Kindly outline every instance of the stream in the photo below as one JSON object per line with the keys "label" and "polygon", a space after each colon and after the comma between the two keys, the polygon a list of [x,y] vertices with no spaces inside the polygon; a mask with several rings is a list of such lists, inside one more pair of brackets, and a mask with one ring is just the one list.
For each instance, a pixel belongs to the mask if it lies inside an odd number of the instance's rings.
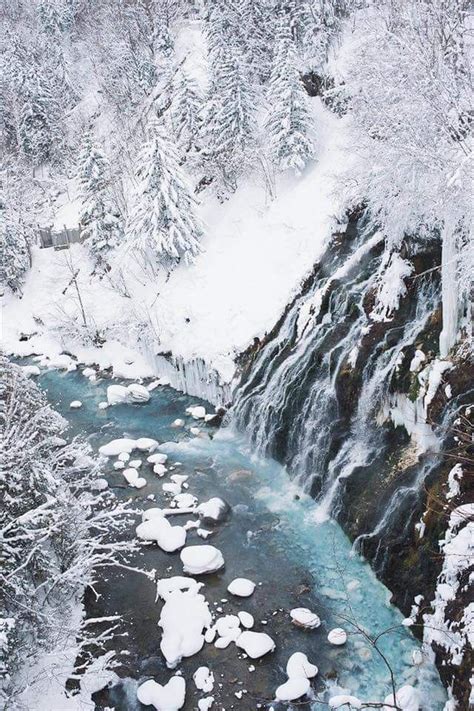
{"label": "stream", "polygon": [[[434,666],[426,658],[420,667],[413,664],[412,655],[421,645],[402,622],[402,614],[389,602],[390,592],[378,581],[368,564],[353,552],[348,538],[333,520],[320,520],[317,503],[291,482],[283,468],[273,460],[256,457],[246,438],[228,428],[214,429],[185,415],[186,407],[196,404],[210,405],[165,386],[156,387],[148,404],[119,404],[102,411],[97,405],[105,399],[110,380],[89,381],[79,370],[68,374],[53,370],[42,372],[39,381],[51,403],[69,421],[68,436],[87,437],[95,452],[103,444],[120,437],[152,437],[165,444],[160,449],[168,454],[168,463],[180,462],[175,471],[189,475],[189,491],[202,502],[219,495],[232,507],[231,515],[205,542],[192,530],[188,531],[187,545],[209,543],[219,548],[225,559],[225,568],[216,574],[200,576],[204,594],[215,616],[246,610],[255,617],[255,631],[266,631],[276,642],[276,650],[253,663],[233,644],[222,651],[207,643],[199,654],[186,659],[178,666],[186,680],[186,710],[196,709],[198,700],[207,695],[197,690],[191,678],[197,667],[206,664],[215,674],[213,709],[285,708],[272,702],[276,687],[286,681],[285,668],[289,655],[300,650],[320,669],[312,684],[315,700],[302,708],[328,708],[322,701],[343,689],[365,701],[381,702],[390,691],[389,671],[382,657],[364,636],[363,631],[371,638],[385,631],[377,643],[394,673],[397,688],[409,683],[418,687],[424,711],[441,711],[447,698]],[[122,633],[112,644],[122,665],[116,669],[121,681],[95,695],[96,708],[132,711],[148,708],[136,701],[136,684],[150,677],[163,684],[177,671],[167,669],[159,648],[161,632],[157,625],[163,601],[155,602],[156,585],[141,574],[115,569],[99,582],[100,599],[88,602],[88,615],[108,615],[117,613],[123,616]],[[139,474],[149,482],[141,491],[128,487],[120,471],[113,470],[113,457],[104,465],[104,475],[119,498],[131,499],[138,510],[167,504],[161,485],[170,477],[158,478],[144,460]],[[179,554],[166,554],[154,545],[142,545],[132,564],[156,572],[159,578],[183,574]],[[322,626],[310,631],[292,626],[288,610],[297,607],[308,607],[322,618]],[[226,592],[227,585],[236,577],[247,577],[258,584],[251,598],[236,598]],[[327,643],[327,633],[334,627],[344,627],[349,635],[347,644],[339,648]],[[175,418],[185,418],[185,428],[170,427]],[[196,437],[189,433],[189,426],[198,426],[203,434]],[[83,407],[72,411],[69,406],[72,400],[80,400]],[[136,538],[132,526],[129,539]]]}

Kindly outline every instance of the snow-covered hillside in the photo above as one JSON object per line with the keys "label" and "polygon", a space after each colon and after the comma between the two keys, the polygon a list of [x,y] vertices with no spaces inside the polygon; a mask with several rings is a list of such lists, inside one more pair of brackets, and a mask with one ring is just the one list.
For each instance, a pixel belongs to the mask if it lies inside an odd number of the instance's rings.
{"label": "snow-covered hillside", "polygon": [[[133,375],[146,375],[155,371],[154,353],[171,353],[174,359],[188,363],[199,358],[227,384],[233,379],[236,355],[271,328],[322,252],[331,235],[345,220],[343,195],[339,187],[342,169],[347,169],[350,156],[347,146],[347,119],[335,118],[317,98],[312,101],[319,129],[317,161],[309,165],[300,179],[289,176],[278,180],[275,199],[270,199],[265,187],[255,181],[247,181],[223,204],[212,196],[204,197],[200,209],[206,228],[202,252],[191,266],[182,264],[169,274],[158,271],[154,279],[140,268],[132,255],[122,249],[112,261],[111,275],[97,275],[85,246],[73,245],[70,250],[34,249],[32,266],[22,290],[22,296],[7,295],[4,310],[4,343],[7,350],[16,353],[52,353],[67,350],[89,363],[93,360],[104,366],[110,361],[121,375],[125,375],[124,360],[132,359],[140,365]],[[78,294],[72,278],[75,273],[86,320],[107,341],[99,348],[81,343],[82,314]],[[74,222],[74,202],[61,205],[59,216],[64,221]],[[22,334],[34,335],[27,341],[19,342]]]}

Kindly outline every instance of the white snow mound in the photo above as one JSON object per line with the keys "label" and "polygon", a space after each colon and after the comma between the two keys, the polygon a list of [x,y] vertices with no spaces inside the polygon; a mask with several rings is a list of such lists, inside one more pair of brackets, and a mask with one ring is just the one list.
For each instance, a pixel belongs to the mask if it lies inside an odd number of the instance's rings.
{"label": "white snow mound", "polygon": [[236,642],[237,646],[245,651],[245,652],[250,658],[255,659],[261,657],[275,649],[275,644],[271,637],[268,634],[249,631],[244,631],[240,636]]}
{"label": "white snow mound", "polygon": [[227,588],[228,592],[235,596],[242,597],[248,597],[252,595],[256,587],[255,583],[248,579],[244,578],[236,578],[231,582]]}
{"label": "white snow mound", "polygon": [[180,526],[172,526],[168,520],[163,516],[157,515],[142,522],[136,528],[136,535],[143,540],[156,542],[161,549],[166,552],[171,553],[183,548],[186,542],[186,530]]}
{"label": "white snow mound", "polygon": [[287,663],[286,670],[287,676],[290,678],[297,678],[301,677],[309,679],[315,677],[318,673],[318,667],[310,663],[306,655],[301,652],[296,652],[291,655]]}
{"label": "white snow mound", "polygon": [[140,685],[137,690],[137,698],[142,704],[152,706],[158,711],[178,711],[184,706],[186,689],[184,677],[180,676],[174,676],[163,686],[151,679]]}
{"label": "white snow mound", "polygon": [[303,627],[309,629],[314,629],[320,626],[321,622],[320,617],[307,608],[295,608],[290,611],[290,615],[294,624],[298,626]]}
{"label": "white snow mound", "polygon": [[192,656],[200,651],[204,644],[204,636],[203,631],[211,626],[212,620],[208,604],[203,595],[199,593],[199,585],[193,579],[187,579],[182,576],[178,576],[169,580],[167,590],[161,580],[156,588],[161,598],[160,587],[165,596],[165,603],[162,609],[159,624],[163,631],[160,647],[169,668],[175,668],[182,658]]}
{"label": "white snow mound", "polygon": [[276,699],[280,701],[294,701],[307,694],[310,688],[310,683],[308,679],[301,677],[287,679],[289,680],[276,689]]}
{"label": "white snow mound", "polygon": [[333,628],[329,633],[327,637],[329,643],[336,646],[340,646],[345,644],[347,640],[347,633],[341,628]]}
{"label": "white snow mound", "polygon": [[420,707],[420,703],[418,691],[412,685],[405,685],[395,692],[396,702],[394,702],[392,693],[387,696],[384,701],[384,704],[389,704],[392,706],[384,706],[383,711],[389,711],[396,704],[403,711],[419,711]]}
{"label": "white snow mound", "polygon": [[203,691],[207,693],[212,691],[214,686],[214,676],[207,666],[200,666],[193,675],[193,679],[197,689]]}
{"label": "white snow mound", "polygon": [[196,575],[215,572],[224,566],[225,562],[221,552],[213,546],[209,545],[198,545],[196,546],[190,546],[186,547],[182,550],[180,555],[184,572]]}

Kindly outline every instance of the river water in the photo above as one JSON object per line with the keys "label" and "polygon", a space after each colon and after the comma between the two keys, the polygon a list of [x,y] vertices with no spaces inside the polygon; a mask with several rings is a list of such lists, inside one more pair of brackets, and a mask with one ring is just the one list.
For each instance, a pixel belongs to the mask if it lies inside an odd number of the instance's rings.
{"label": "river water", "polygon": [[[363,636],[362,629],[372,638],[387,630],[377,643],[393,670],[397,688],[409,682],[419,687],[424,711],[441,711],[446,697],[435,668],[426,659],[420,668],[412,664],[412,652],[421,645],[402,623],[401,613],[389,603],[389,591],[378,581],[367,563],[352,553],[351,545],[340,527],[333,521],[318,522],[317,504],[293,485],[282,467],[273,461],[254,457],[244,436],[235,435],[230,428],[218,430],[199,424],[210,437],[192,437],[188,427],[198,424],[183,413],[191,404],[207,404],[166,387],[155,388],[148,403],[141,405],[123,404],[99,411],[98,403],[106,399],[107,379],[91,382],[78,371],[66,374],[46,370],[38,380],[51,402],[69,421],[68,436],[83,435],[95,449],[116,437],[152,437],[165,444],[170,463],[179,460],[178,473],[189,474],[189,491],[203,501],[219,495],[232,506],[232,514],[207,542],[221,549],[227,565],[218,574],[200,577],[205,584],[203,591],[215,615],[247,611],[255,617],[255,631],[266,631],[276,642],[276,651],[252,663],[233,644],[223,651],[207,644],[199,654],[186,660],[179,666],[187,682],[186,709],[197,709],[197,700],[207,694],[197,691],[192,681],[192,673],[204,663],[212,669],[216,679],[213,710],[270,708],[276,687],[286,681],[285,664],[294,651],[303,651],[320,670],[313,685],[316,700],[302,708],[324,709],[329,687],[334,694],[341,686],[365,701],[380,702],[390,691],[389,671],[381,656]],[[95,696],[96,708],[113,708],[119,711],[146,709],[136,701],[136,683],[151,677],[164,684],[174,672],[167,669],[159,648],[161,630],[157,626],[162,603],[155,601],[155,584],[143,575],[115,569],[100,582],[100,600],[89,602],[89,615],[122,614],[121,634],[112,644],[122,665],[116,670],[122,681]],[[113,470],[112,458],[104,465],[105,476],[120,498],[132,498],[137,509],[167,505],[161,486],[168,478],[158,479],[144,461],[140,474],[148,480],[147,486],[139,491],[126,487],[122,474]],[[144,546],[133,562],[146,570],[156,569],[158,577],[183,574],[178,554],[167,555],[154,546]],[[308,607],[318,614],[323,622],[317,630],[307,631],[292,626],[288,612],[293,607]],[[247,577],[259,584],[254,594],[248,599],[233,598],[225,589],[234,577]],[[343,626],[350,635],[344,647],[332,647],[326,640],[329,629]],[[204,543],[193,530],[188,532],[187,545]],[[173,429],[170,424],[178,417],[186,418],[186,429]],[[69,406],[72,400],[81,400],[82,408],[72,411]],[[130,539],[135,537],[134,527],[130,527]]]}

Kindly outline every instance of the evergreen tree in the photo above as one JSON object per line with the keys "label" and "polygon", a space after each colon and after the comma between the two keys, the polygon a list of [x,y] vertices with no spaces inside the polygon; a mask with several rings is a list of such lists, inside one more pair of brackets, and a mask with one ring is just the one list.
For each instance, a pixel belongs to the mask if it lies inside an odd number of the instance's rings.
{"label": "evergreen tree", "polygon": [[308,106],[308,99],[301,80],[297,65],[297,56],[294,39],[287,23],[284,19],[280,25],[276,40],[276,45],[269,89],[269,113],[266,123],[270,152],[274,163],[281,171],[290,168],[297,173],[301,172],[314,152],[313,144],[310,135],[312,127]]}
{"label": "evergreen tree", "polygon": [[155,120],[150,123],[147,139],[139,155],[136,176],[138,185],[135,195],[127,241],[133,249],[138,251],[148,260],[155,260],[161,264],[167,265],[178,262],[182,259],[189,263],[201,250],[199,241],[204,231],[194,209],[195,203],[191,190],[180,168],[176,151],[159,122]]}
{"label": "evergreen tree", "polygon": [[20,118],[18,131],[20,144],[24,154],[35,166],[51,159],[55,134],[55,125],[56,103],[47,83],[40,75],[38,68],[32,66],[24,77],[23,84],[20,90],[21,103],[20,110]]}
{"label": "evergreen tree", "polygon": [[68,31],[73,25],[77,8],[77,0],[41,0],[38,7],[39,18],[44,31],[51,35]]}
{"label": "evergreen tree", "polygon": [[239,34],[239,46],[245,57],[247,66],[250,74],[257,82],[262,83],[268,80],[271,67],[272,52],[275,30],[275,23],[273,17],[274,0],[236,0],[235,7],[237,11],[236,29]]}
{"label": "evergreen tree", "polygon": [[78,179],[82,204],[80,215],[80,222],[83,236],[94,257],[99,261],[108,250],[117,244],[120,231],[120,220],[117,212],[113,207],[110,195],[110,174],[109,165],[106,157],[98,144],[94,140],[88,131],[83,139],[83,147],[79,159]]}
{"label": "evergreen tree", "polygon": [[4,198],[0,194],[0,287],[3,289],[7,287],[15,292],[20,291],[23,278],[30,265],[29,246],[26,226],[21,222],[20,218],[7,208]]}
{"label": "evergreen tree", "polygon": [[202,107],[202,102],[198,92],[196,82],[186,74],[184,70],[179,70],[173,83],[173,95],[171,109],[173,129],[177,143],[182,149],[186,153],[193,151],[199,150],[199,140],[201,128],[200,112]]}
{"label": "evergreen tree", "polygon": [[241,59],[219,51],[214,58],[214,74],[209,96],[206,126],[206,154],[211,163],[216,169],[225,187],[233,191],[236,189],[238,177],[253,162],[256,143],[255,98]]}

